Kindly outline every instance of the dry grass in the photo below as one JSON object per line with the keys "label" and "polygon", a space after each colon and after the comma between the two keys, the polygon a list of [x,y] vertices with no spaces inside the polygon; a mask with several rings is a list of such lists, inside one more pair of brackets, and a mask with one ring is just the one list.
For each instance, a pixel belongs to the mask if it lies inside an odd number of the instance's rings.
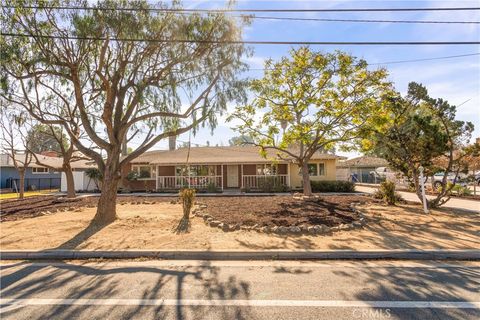
{"label": "dry grass", "polygon": [[424,215],[419,206],[406,205],[395,207],[387,207],[377,204],[364,205],[363,210],[367,212],[368,226],[364,229],[338,232],[331,235],[321,236],[288,236],[270,235],[246,231],[237,231],[228,233],[206,226],[201,218],[192,218],[189,230],[185,233],[174,232],[182,216],[181,205],[166,203],[136,205],[128,204],[118,206],[118,220],[102,229],[93,228],[89,225],[96,208],[83,208],[77,211],[57,213],[23,220],[1,222],[0,227],[0,245],[2,249],[51,249],[55,248],[96,249],[201,249],[206,250],[225,249],[248,250],[277,249],[308,250],[319,249],[386,249],[409,248],[430,249],[437,248],[460,249],[478,249],[480,245],[480,226],[478,214],[449,210],[434,210],[430,215]]}

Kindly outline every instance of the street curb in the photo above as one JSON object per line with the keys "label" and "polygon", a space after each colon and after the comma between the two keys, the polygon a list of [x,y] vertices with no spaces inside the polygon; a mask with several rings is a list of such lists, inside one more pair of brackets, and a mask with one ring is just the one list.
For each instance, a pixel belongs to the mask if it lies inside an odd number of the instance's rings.
{"label": "street curb", "polygon": [[128,259],[145,258],[175,260],[352,260],[375,259],[412,260],[480,260],[480,250],[420,250],[416,249],[382,250],[335,250],[313,251],[289,251],[275,250],[253,251],[218,251],[184,250],[180,251],[176,250],[120,250],[116,251],[86,250],[66,250],[57,250],[32,251],[26,250],[2,250],[0,253],[0,260],[41,260],[104,259]]}

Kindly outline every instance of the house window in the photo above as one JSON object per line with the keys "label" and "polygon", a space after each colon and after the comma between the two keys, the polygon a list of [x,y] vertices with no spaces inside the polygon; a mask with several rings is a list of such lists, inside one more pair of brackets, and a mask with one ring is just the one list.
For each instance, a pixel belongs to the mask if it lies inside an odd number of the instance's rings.
{"label": "house window", "polygon": [[319,163],[318,166],[319,167],[318,174],[320,176],[324,176],[325,174],[325,163]]}
{"label": "house window", "polygon": [[48,168],[42,167],[33,167],[32,170],[32,174],[44,174],[49,172]]}
{"label": "house window", "polygon": [[276,165],[268,164],[260,164],[256,165],[256,174],[259,175],[277,175],[278,169]]}
{"label": "house window", "polygon": [[150,166],[142,165],[138,165],[140,166],[133,166],[132,169],[137,172],[139,180],[140,179],[148,179],[152,178],[155,174],[155,169]]}
{"label": "house window", "polygon": [[217,166],[213,165],[192,165],[190,166],[176,166],[176,176],[215,176],[216,172]]}
{"label": "house window", "polygon": [[[325,169],[323,162],[317,165],[317,163],[310,163],[306,166],[308,166],[308,171],[310,176],[319,176],[324,175]],[[302,175],[302,170],[300,166],[297,174]]]}

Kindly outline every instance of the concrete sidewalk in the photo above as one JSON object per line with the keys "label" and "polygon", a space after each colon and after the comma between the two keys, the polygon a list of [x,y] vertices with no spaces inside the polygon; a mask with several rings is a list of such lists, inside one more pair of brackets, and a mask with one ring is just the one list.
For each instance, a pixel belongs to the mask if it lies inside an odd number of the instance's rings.
{"label": "concrete sidewalk", "polygon": [[[480,213],[480,201],[463,199],[456,198],[451,198],[446,204],[441,207],[450,208],[461,209],[475,212]],[[405,200],[420,203],[420,201],[416,195],[416,194],[409,192],[401,191],[397,191]],[[369,187],[362,185],[357,185],[356,188],[357,191],[371,194],[375,192],[377,188],[373,187]],[[435,197],[427,195],[427,196],[430,199]]]}
{"label": "concrete sidewalk", "polygon": [[0,255],[0,260],[62,260],[85,259],[130,259],[145,258],[179,260],[352,260],[375,259],[418,260],[480,260],[480,250],[471,249],[463,250],[445,250],[441,249],[425,250],[414,249],[342,250],[304,250],[300,251],[282,250],[258,250],[254,251],[234,250],[215,250],[211,251],[205,250],[76,250],[56,249],[54,250],[1,250]]}

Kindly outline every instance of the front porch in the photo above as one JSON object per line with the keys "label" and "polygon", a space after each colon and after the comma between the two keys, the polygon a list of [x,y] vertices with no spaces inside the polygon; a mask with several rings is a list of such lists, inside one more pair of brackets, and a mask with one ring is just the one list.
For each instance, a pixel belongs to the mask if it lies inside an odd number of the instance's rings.
{"label": "front porch", "polygon": [[275,165],[265,164],[229,164],[213,165],[194,164],[187,166],[156,166],[156,190],[162,191],[169,190],[175,190],[186,187],[213,192],[218,192],[227,189],[239,189],[247,191],[252,190],[272,192],[270,191],[286,191],[290,186],[290,173],[287,164],[279,164]]}

